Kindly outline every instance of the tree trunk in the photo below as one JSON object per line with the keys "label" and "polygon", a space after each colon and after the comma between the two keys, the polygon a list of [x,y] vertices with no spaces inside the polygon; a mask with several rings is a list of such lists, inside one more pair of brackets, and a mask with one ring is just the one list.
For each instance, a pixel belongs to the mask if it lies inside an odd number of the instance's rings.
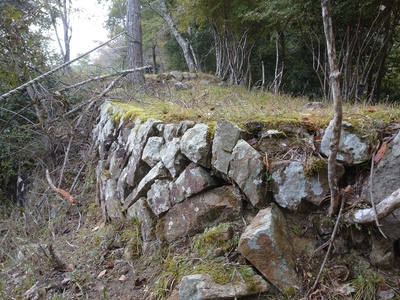
{"label": "tree trunk", "polygon": [[[142,39],[141,18],[141,0],[127,0],[127,61],[127,65],[128,69],[133,69],[143,67]],[[137,71],[132,73],[127,76],[129,80],[135,84],[141,84],[145,83],[143,71]]]}
{"label": "tree trunk", "polygon": [[[52,24],[55,32],[58,44],[60,48],[61,55],[62,55],[64,64],[70,62],[70,44],[72,36],[72,29],[70,25],[70,17],[71,5],[71,1],[63,0],[62,5],[61,2],[57,2],[57,9],[51,6],[49,8]],[[62,23],[63,37],[63,44],[61,41],[57,28],[57,18],[60,18]],[[66,65],[63,70],[65,74],[69,73],[71,69],[70,65]]]}
{"label": "tree trunk", "polygon": [[330,0],[321,0],[322,13],[324,28],[326,42],[330,69],[330,82],[334,106],[333,132],[332,139],[330,143],[330,154],[328,160],[328,178],[331,195],[329,214],[332,215],[336,213],[338,209],[340,198],[339,200],[340,195],[337,182],[336,161],[339,146],[342,120],[342,102],[340,92],[340,74],[337,62],[336,53],[331,14]]}
{"label": "tree trunk", "polygon": [[193,71],[197,70],[197,68],[194,57],[193,48],[192,48],[190,43],[187,39],[183,37],[176,27],[172,18],[168,12],[166,5],[164,0],[158,0],[158,2],[160,6],[160,11],[161,15],[164,19],[169,27],[171,32],[175,38],[182,50],[189,71]]}

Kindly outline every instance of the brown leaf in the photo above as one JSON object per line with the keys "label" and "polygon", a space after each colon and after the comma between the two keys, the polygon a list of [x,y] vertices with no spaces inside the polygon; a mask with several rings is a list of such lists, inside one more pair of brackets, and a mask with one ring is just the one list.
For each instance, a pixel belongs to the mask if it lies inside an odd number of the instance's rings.
{"label": "brown leaf", "polygon": [[112,263],[107,263],[106,265],[106,269],[113,269],[114,268],[114,264]]}
{"label": "brown leaf", "polygon": [[385,142],[387,141],[383,142],[380,148],[377,152],[375,156],[374,157],[374,163],[376,164],[381,160],[385,153],[387,148],[387,142]]}

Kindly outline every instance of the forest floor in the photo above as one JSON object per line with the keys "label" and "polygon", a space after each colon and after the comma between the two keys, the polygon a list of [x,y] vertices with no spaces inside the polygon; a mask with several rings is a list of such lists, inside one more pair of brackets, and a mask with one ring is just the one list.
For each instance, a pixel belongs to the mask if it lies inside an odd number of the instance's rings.
{"label": "forest floor", "polygon": [[[95,170],[97,163],[96,151],[92,147],[90,132],[93,122],[92,118],[88,131],[86,143],[89,149],[84,160],[86,165],[82,168],[82,159],[71,159],[69,168],[74,171],[84,169],[72,193],[79,205],[72,205],[49,187],[45,179],[44,168],[35,173],[31,173],[28,188],[29,201],[25,207],[18,207],[8,203],[0,207],[0,299],[163,299],[172,294],[170,287],[176,285],[173,276],[159,279],[166,257],[173,251],[187,249],[189,241],[183,240],[176,244],[167,246],[155,243],[148,255],[142,255],[140,245],[128,245],[128,237],[138,235],[138,224],[130,220],[104,221],[100,208],[97,204]],[[241,87],[231,87],[221,84],[212,76],[203,73],[199,78],[186,82],[188,88],[180,89],[162,79],[150,76],[144,89],[135,89],[123,83],[109,93],[108,99],[133,104],[138,109],[131,112],[131,118],[155,117],[167,122],[177,122],[188,119],[211,124],[222,118],[229,119],[246,128],[248,121],[275,124],[287,123],[300,125],[315,131],[326,126],[333,115],[332,104],[324,102],[315,106],[309,99],[269,94],[259,90],[249,91]],[[353,290],[339,292],[324,299],[368,299],[395,299],[400,285],[399,270],[395,268],[388,273],[376,274],[355,284],[362,293]],[[400,108],[393,104],[371,105],[357,102],[357,104],[344,104],[344,118],[368,133],[369,128],[400,121]],[[305,295],[282,295],[276,293],[260,295],[249,299],[300,299]],[[64,176],[64,188],[71,186],[74,176]],[[302,269],[317,274],[320,264],[315,263],[312,270],[309,265]],[[301,216],[288,221],[301,225]],[[63,165],[62,160],[52,165],[56,170]],[[74,151],[79,154],[82,149],[77,147]],[[377,289],[384,291],[377,296]],[[93,110],[92,115],[98,114]],[[328,290],[333,287],[324,287]]]}

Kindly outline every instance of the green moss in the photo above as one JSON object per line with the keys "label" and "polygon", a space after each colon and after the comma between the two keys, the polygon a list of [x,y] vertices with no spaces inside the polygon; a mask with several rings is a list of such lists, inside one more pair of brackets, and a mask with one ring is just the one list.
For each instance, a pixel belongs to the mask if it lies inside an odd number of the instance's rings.
{"label": "green moss", "polygon": [[[239,236],[233,229],[235,224],[227,222],[206,230],[205,232],[194,237],[190,246],[185,253],[177,254],[172,252],[164,259],[163,270],[159,276],[153,290],[156,295],[165,295],[166,291],[170,290],[172,283],[180,281],[184,276],[198,274],[209,274],[214,282],[220,284],[226,284],[231,282],[234,284],[244,281],[250,285],[254,284],[254,289],[256,288],[254,278],[254,270],[249,265],[241,265],[227,264],[225,254],[237,247]],[[189,257],[186,253],[192,253]]]}
{"label": "green moss", "polygon": [[206,136],[207,141],[211,142],[213,140],[215,132],[215,129],[217,122],[215,121],[211,122],[209,122],[207,123],[208,129]]}
{"label": "green moss", "polygon": [[107,112],[111,115],[111,119],[114,123],[119,124],[121,120],[121,119],[126,120],[135,120],[139,118],[142,119],[147,119],[151,117],[151,113],[150,113],[143,108],[138,107],[132,104],[126,103],[114,102],[110,103],[115,107]]}
{"label": "green moss", "polygon": [[306,161],[305,163],[304,170],[304,174],[307,176],[312,176],[326,169],[327,167],[327,160],[323,158],[313,156],[309,156]]}
{"label": "green moss", "polygon": [[201,256],[213,255],[217,250],[222,253],[225,253],[232,249],[237,245],[238,241],[238,235],[234,233],[234,228],[232,223],[226,222],[228,223],[222,223],[214,227],[207,230],[202,234],[195,236],[192,243],[191,247],[195,253]]}

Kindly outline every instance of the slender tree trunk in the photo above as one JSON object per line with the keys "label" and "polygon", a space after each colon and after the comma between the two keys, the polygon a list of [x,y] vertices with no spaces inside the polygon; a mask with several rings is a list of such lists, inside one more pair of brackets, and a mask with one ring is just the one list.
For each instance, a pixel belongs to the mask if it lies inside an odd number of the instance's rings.
{"label": "slender tree trunk", "polygon": [[[49,8],[52,23],[60,49],[61,54],[63,58],[63,63],[68,63],[70,60],[70,44],[72,36],[72,30],[70,22],[71,0],[67,1],[68,0],[63,0],[62,3],[57,1],[57,9],[56,9],[50,5]],[[63,37],[63,41],[62,43],[58,33],[57,26],[57,18],[60,18],[62,23]],[[69,73],[71,69],[70,65],[66,65],[63,70],[65,74]]]}
{"label": "slender tree trunk", "polygon": [[[142,39],[141,18],[141,0],[127,0],[127,53],[127,65],[128,69],[133,69],[143,67]],[[127,76],[130,81],[136,84],[141,84],[145,83],[143,71],[137,71],[132,73]]]}
{"label": "slender tree trunk", "polygon": [[156,45],[154,45],[156,44],[152,45],[152,68],[153,70],[152,69],[153,74],[156,74],[157,72],[156,55]]}
{"label": "slender tree trunk", "polygon": [[328,160],[328,178],[331,195],[329,214],[332,215],[336,213],[339,207],[340,197],[339,189],[337,181],[336,162],[337,155],[339,148],[342,119],[342,102],[340,92],[340,74],[337,62],[335,44],[332,23],[330,1],[328,0],[321,0],[322,14],[326,42],[330,69],[330,82],[334,106],[333,132],[332,139],[330,143],[330,154]]}
{"label": "slender tree trunk", "polygon": [[175,38],[182,50],[189,71],[194,71],[198,69],[194,58],[195,56],[193,52],[193,48],[192,48],[190,43],[187,39],[183,37],[176,27],[174,22],[168,11],[164,0],[158,0],[158,2],[160,6],[160,11],[161,15],[164,19],[169,27],[171,32]]}

